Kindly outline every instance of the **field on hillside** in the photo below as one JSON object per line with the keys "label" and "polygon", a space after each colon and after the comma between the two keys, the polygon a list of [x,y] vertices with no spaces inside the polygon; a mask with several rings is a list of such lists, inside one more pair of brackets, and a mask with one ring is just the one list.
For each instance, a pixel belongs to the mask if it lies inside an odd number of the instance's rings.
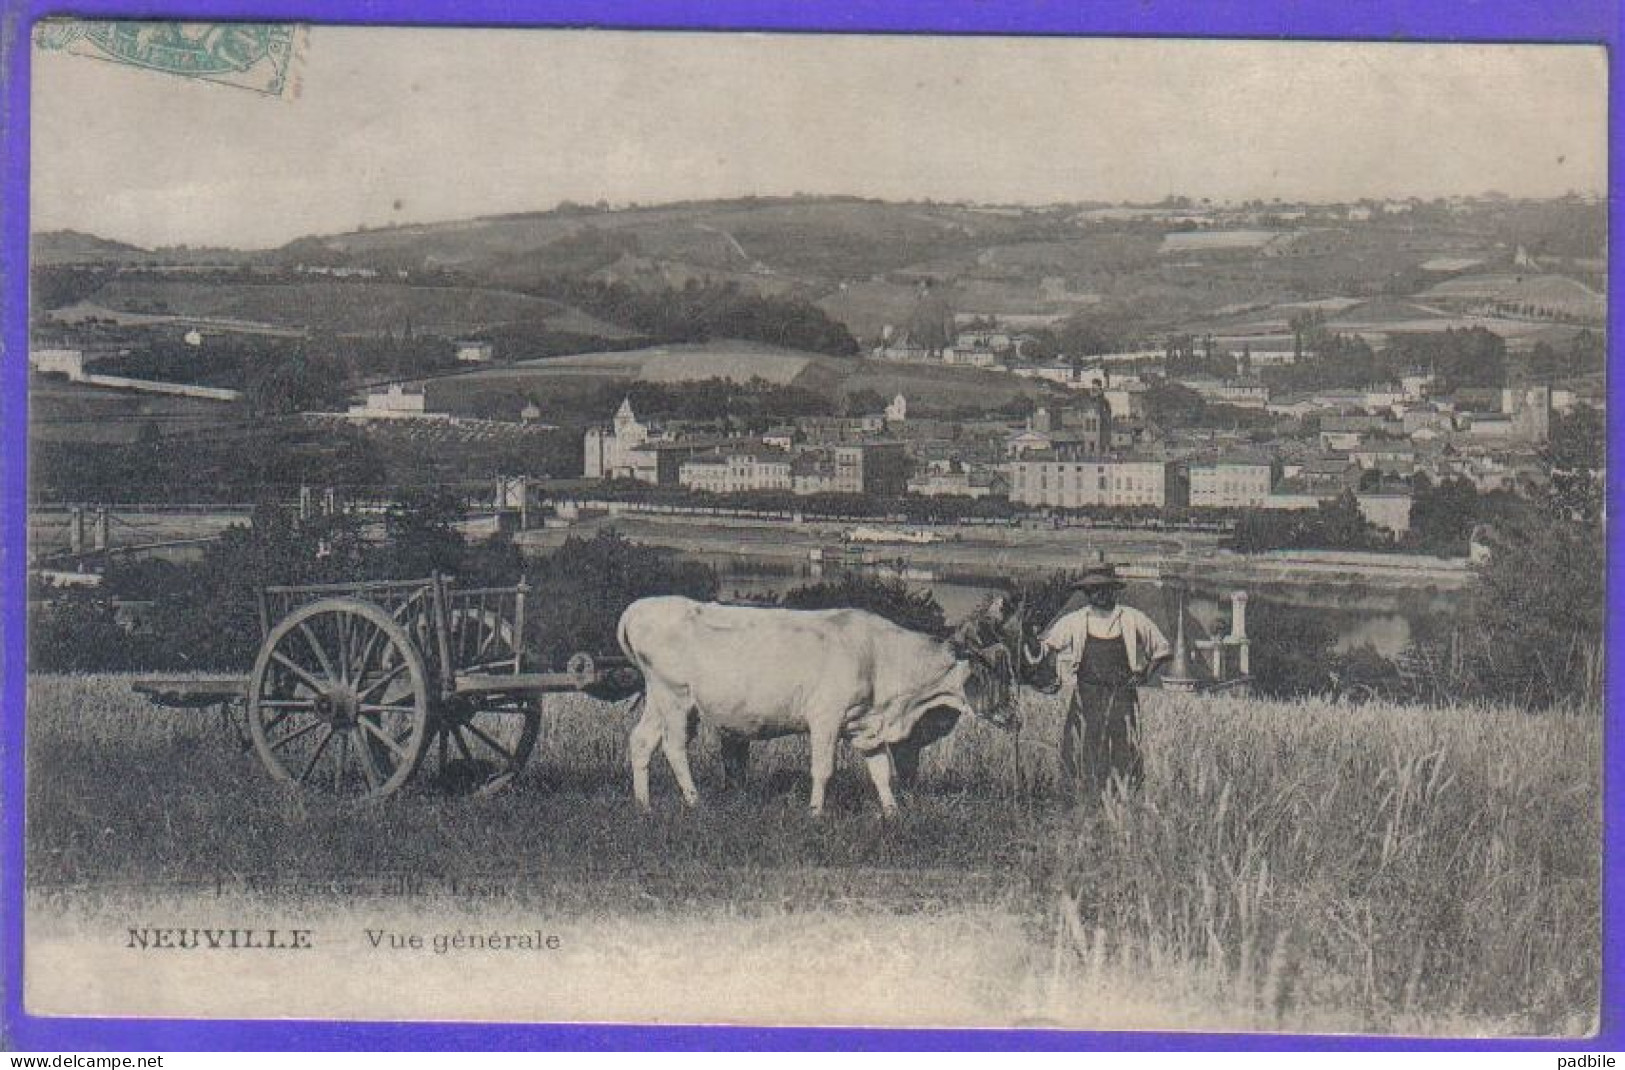
{"label": "field on hillside", "polygon": [[896,204],[835,198],[725,200],[606,211],[545,212],[481,218],[453,223],[393,227],[305,240],[314,250],[341,252],[364,260],[393,258],[406,265],[428,262],[523,273],[528,262],[545,262],[561,250],[578,259],[583,245],[603,249],[606,264],[624,251],[715,269],[738,269],[759,264],[793,276],[858,277],[902,266],[945,251],[1024,234],[1034,223],[945,206]]}
{"label": "field on hillside", "polygon": [[[843,754],[825,819],[805,815],[807,752],[798,740],[757,747],[749,789],[726,796],[707,732],[693,745],[703,807],[685,812],[658,758],[653,816],[634,811],[625,761],[628,710],[569,695],[550,702],[533,762],[510,791],[490,799],[459,799],[416,788],[373,808],[341,811],[276,788],[213,714],[152,710],[130,693],[128,677],[35,677],[28,712],[29,991],[92,992],[70,965],[99,923],[118,941],[135,918],[209,917],[223,909],[317,925],[340,967],[362,972],[338,997],[365,1016],[384,1016],[435,977],[434,1014],[455,1016],[802,1020],[827,980],[812,1020],[1124,1028],[1267,1029],[1428,1033],[1585,1033],[1598,1010],[1601,719],[1595,715],[1345,706],[1145,693],[1146,787],[1133,799],[1104,807],[1066,808],[1052,782],[1060,710],[1051,698],[1026,697],[1022,741],[975,722],[935,747],[898,820],[881,821],[859,763]],[[564,932],[575,951],[536,967],[517,960],[404,959],[366,952],[361,926],[477,927],[498,916]],[[264,958],[214,993],[276,991],[271,1013],[301,1013],[331,977],[268,976]],[[158,1000],[162,986],[145,985],[127,999]]]}
{"label": "field on hillside", "polygon": [[538,297],[490,289],[415,286],[389,282],[328,279],[294,283],[244,283],[175,279],[117,278],[92,295],[90,301],[115,312],[149,313],[301,327],[350,334],[403,333],[408,323],[415,331],[452,336],[506,326],[525,326],[612,338],[625,338],[630,333],[571,307]]}
{"label": "field on hillside", "polygon": [[209,430],[232,424],[240,419],[239,409],[230,403],[186,397],[150,394],[70,382],[62,378],[32,374],[29,380],[30,441],[37,443],[81,443],[126,444],[135,442],[145,434],[167,435]]}
{"label": "field on hillside", "polygon": [[472,411],[482,398],[533,396],[549,414],[596,394],[606,383],[634,381],[672,383],[724,378],[743,383],[757,377],[781,385],[797,385],[836,400],[858,390],[873,390],[889,398],[900,392],[908,398],[912,411],[923,414],[967,405],[983,409],[1021,397],[1051,396],[1060,389],[1038,381],[978,369],[929,365],[909,365],[855,358],[843,358],[733,341],[665,346],[626,351],[565,356],[435,378],[426,383],[431,408],[459,412]]}

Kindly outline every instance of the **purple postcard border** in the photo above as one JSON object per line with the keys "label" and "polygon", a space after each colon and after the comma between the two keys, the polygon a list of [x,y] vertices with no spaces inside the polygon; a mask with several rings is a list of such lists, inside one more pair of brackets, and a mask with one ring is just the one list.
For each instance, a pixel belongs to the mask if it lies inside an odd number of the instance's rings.
{"label": "purple postcard border", "polygon": [[[1625,1047],[1625,914],[1625,779],[1614,772],[1625,759],[1619,704],[1610,677],[1605,738],[1605,906],[1603,1017],[1598,1037],[1575,1042],[1177,1033],[810,1029],[650,1026],[221,1021],[51,1018],[26,1015],[22,1007],[23,812],[27,291],[30,28],[41,17],[69,14],[90,17],[227,19],[360,24],[433,24],[904,33],[1579,42],[1610,46],[1610,233],[1617,232],[1622,166],[1619,0],[1567,0],[1560,4],[1530,4],[1525,0],[1275,0],[1266,4],[1241,0],[1091,0],[1087,5],[1050,0],[996,5],[975,0],[828,0],[791,7],[771,0],[553,0],[541,3],[489,0],[433,4],[406,0],[0,0],[0,137],[0,316],[0,757],[0,1048],[12,1050],[156,1050],[835,1049],[1428,1050],[1596,1050]],[[1609,500],[1617,506],[1621,493],[1620,455],[1625,439],[1616,423],[1610,426]],[[1625,597],[1625,583],[1616,564],[1620,538],[1609,531],[1609,605]],[[1619,618],[1608,614],[1609,663],[1622,640]],[[1621,337],[1621,303],[1609,304],[1610,343]],[[1621,292],[1621,264],[1610,262],[1610,292]],[[1610,407],[1617,412],[1622,392],[1610,376]]]}

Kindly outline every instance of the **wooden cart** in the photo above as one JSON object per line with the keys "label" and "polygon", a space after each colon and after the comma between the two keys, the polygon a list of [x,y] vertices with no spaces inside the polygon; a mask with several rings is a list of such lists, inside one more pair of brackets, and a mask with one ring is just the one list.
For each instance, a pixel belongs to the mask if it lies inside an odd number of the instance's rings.
{"label": "wooden cart", "polygon": [[636,673],[623,657],[578,653],[554,671],[527,671],[527,586],[459,589],[439,574],[422,580],[268,587],[260,592],[261,645],[249,676],[153,677],[138,679],[133,686],[159,705],[194,708],[217,707],[228,717],[240,711],[248,740],[271,776],[282,782],[350,801],[389,796],[417,775],[449,790],[480,793],[498,790],[514,779],[535,747],[546,693],[630,694],[639,686]]}

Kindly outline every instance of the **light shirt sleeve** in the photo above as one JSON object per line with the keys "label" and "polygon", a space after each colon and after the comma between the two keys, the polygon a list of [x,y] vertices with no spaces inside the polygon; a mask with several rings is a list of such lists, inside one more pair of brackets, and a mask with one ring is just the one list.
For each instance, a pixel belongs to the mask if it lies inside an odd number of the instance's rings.
{"label": "light shirt sleeve", "polygon": [[1082,654],[1084,615],[1083,611],[1075,611],[1058,618],[1040,640],[1045,651],[1054,653],[1057,664],[1057,673],[1063,684],[1069,684],[1075,676]]}
{"label": "light shirt sleeve", "polygon": [[1142,612],[1131,607],[1124,607],[1123,619],[1126,633],[1132,633],[1131,668],[1137,672],[1143,671],[1151,663],[1171,655],[1171,644],[1152,619]]}

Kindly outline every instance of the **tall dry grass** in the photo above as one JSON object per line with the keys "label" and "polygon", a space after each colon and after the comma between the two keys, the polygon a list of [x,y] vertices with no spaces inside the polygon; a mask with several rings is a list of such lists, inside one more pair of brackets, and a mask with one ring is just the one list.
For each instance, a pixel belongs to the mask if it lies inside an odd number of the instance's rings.
{"label": "tall dry grass", "polygon": [[[1088,1002],[1153,991],[1145,1026],[1410,1032],[1577,1033],[1595,1023],[1600,965],[1601,717],[1485,708],[1431,709],[1144,693],[1145,787],[1133,797],[1069,809],[1056,792],[1054,746],[1063,716],[1056,700],[1026,695],[1020,739],[972,722],[932,749],[899,821],[882,822],[859,762],[844,760],[824,822],[805,815],[807,753],[798,740],[759,747],[747,793],[719,795],[720,767],[704,735],[693,747],[705,804],[696,814],[681,809],[668,777],[656,778],[656,814],[640,818],[631,803],[625,754],[628,712],[571,695],[551,702],[532,765],[509,793],[475,801],[410,790],[373,809],[342,811],[276,788],[211,714],[154,710],[129,692],[127,677],[37,677],[29,689],[28,881],[39,893],[85,897],[114,886],[277,877],[318,889],[342,879],[406,872],[429,878],[491,878],[553,915],[844,913],[862,909],[944,916],[988,905],[1023,917],[1034,983],[1047,986],[1054,1021],[1077,1020]],[[1167,1021],[1167,1005],[1196,1009]]]}
{"label": "tall dry grass", "polygon": [[1148,767],[1145,791],[1132,798],[1111,797],[1063,845],[1056,910],[1066,941],[1090,970],[1108,974],[1169,976],[1260,1028],[1281,1028],[1335,1006],[1345,1028],[1390,1032],[1428,1030],[1445,1021],[1496,1032],[1575,1033],[1595,1027],[1600,966],[1601,719],[1593,713],[1534,715],[1502,709],[1428,710],[1163,695],[1149,705],[1144,727]]}

